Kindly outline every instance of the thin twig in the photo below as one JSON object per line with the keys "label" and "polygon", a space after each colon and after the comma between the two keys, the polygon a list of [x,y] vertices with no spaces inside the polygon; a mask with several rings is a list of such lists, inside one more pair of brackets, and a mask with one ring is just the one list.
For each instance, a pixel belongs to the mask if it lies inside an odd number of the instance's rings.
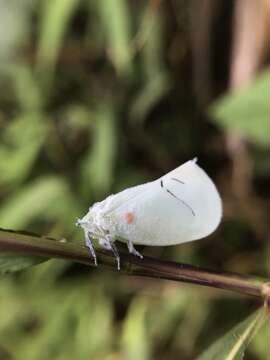
{"label": "thin twig", "polygon": [[[121,268],[120,272],[126,274],[171,280],[196,284],[233,291],[246,295],[251,295],[265,300],[265,289],[268,283],[267,280],[226,272],[222,272],[214,271],[182,263],[170,262],[156,259],[145,256],[143,259],[127,254],[121,254]],[[67,259],[84,264],[95,266],[89,255],[87,248],[81,244],[32,235],[6,230],[0,230],[0,251],[6,251],[30,255],[41,256],[47,258],[58,258]],[[105,266],[117,272],[117,269],[114,256],[109,251],[103,250],[97,250],[99,267]]]}

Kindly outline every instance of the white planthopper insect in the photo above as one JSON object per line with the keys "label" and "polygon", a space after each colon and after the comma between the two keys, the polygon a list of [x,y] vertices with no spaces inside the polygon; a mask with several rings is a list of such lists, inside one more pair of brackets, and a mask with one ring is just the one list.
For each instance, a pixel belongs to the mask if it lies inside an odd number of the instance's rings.
{"label": "white planthopper insect", "polygon": [[85,242],[97,266],[97,257],[91,240],[96,238],[101,246],[113,252],[117,261],[117,268],[120,269],[120,257],[115,244],[115,239],[126,243],[130,253],[143,258],[141,254],[135,249],[134,244],[140,244],[154,246],[163,246],[174,245],[206,237],[216,229],[220,222],[222,214],[222,202],[216,187],[204,170],[197,165],[197,158],[187,162],[158,179],[154,181],[127,189],[116,194],[112,195],[90,207],[88,212],[82,219],[78,219],[76,225],[81,226],[85,234]]}

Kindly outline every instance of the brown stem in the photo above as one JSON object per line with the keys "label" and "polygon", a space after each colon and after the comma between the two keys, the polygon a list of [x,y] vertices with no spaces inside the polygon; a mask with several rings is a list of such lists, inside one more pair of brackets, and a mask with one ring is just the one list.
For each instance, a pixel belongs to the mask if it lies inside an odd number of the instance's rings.
{"label": "brown stem", "polygon": [[[265,296],[265,286],[268,282],[267,280],[259,279],[242,275],[226,272],[218,272],[186,264],[164,261],[148,257],[141,259],[132,255],[125,254],[121,254],[121,268],[120,272],[125,274],[172,280],[190,283],[228,290],[247,295],[252,295],[263,299]],[[88,249],[80,244],[63,240],[58,240],[11,231],[4,230],[0,230],[0,251],[6,251],[17,252],[30,255],[42,256],[46,258],[61,258],[71,260],[88,265],[94,265],[89,255]],[[103,250],[97,251],[99,265],[111,268],[113,271],[117,271],[115,260],[113,256],[110,252]]]}

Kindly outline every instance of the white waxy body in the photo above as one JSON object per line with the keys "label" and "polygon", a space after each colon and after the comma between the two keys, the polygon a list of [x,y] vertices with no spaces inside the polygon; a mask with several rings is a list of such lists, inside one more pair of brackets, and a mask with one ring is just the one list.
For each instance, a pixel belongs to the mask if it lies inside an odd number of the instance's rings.
{"label": "white waxy body", "polygon": [[196,159],[187,162],[157,180],[127,189],[119,193],[110,196],[101,202],[94,204],[86,215],[78,223],[90,236],[99,240],[104,245],[102,239],[107,238],[110,244],[116,240],[122,241],[131,244],[138,244],[158,246],[174,245],[202,238],[212,233],[220,222],[222,214],[222,203],[215,185],[206,173],[196,163]]}

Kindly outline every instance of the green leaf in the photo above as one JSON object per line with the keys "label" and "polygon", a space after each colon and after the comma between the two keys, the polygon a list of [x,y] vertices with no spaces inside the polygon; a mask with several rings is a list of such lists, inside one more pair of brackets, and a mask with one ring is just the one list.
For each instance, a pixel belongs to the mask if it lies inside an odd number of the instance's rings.
{"label": "green leaf", "polygon": [[[1,226],[7,228],[21,229],[28,225],[33,219],[51,219],[61,221],[64,214],[68,213],[73,214],[75,219],[76,205],[71,196],[69,188],[64,179],[54,176],[43,177],[26,186],[9,198],[1,205],[0,212]],[[66,220],[66,227],[70,223]],[[73,221],[70,225],[74,226]]]}
{"label": "green leaf", "polygon": [[75,8],[79,4],[79,0],[47,0],[43,2],[43,6],[41,10],[41,16],[40,35],[38,47],[37,58],[38,66],[39,68],[48,67],[53,70],[67,28],[70,20]]}
{"label": "green leaf", "polygon": [[41,19],[39,23],[40,27],[37,51],[37,63],[36,70],[43,94],[43,103],[47,102],[52,95],[53,91],[53,87],[52,87],[57,59],[63,43],[64,42],[64,38],[71,20],[72,16],[80,2],[79,0],[46,0],[42,2],[40,14]]}
{"label": "green leaf", "polygon": [[251,340],[256,334],[261,327],[268,318],[269,316],[264,308],[262,308],[247,318],[247,319],[236,326],[224,336],[216,342],[200,356],[197,360],[242,360],[246,349],[248,345]]}
{"label": "green leaf", "polygon": [[[90,294],[88,288],[85,297],[89,300],[82,302],[77,302],[76,312],[79,320],[75,334],[76,343],[79,350],[79,354],[78,358],[83,359],[88,359],[91,352],[90,358],[97,359],[105,359],[106,357],[107,347],[111,345],[112,341],[113,327],[113,310],[112,303],[108,297],[100,290],[100,286],[90,288]],[[93,311],[89,312],[89,306],[90,306]],[[93,331],[93,329],[98,329],[98,331]]]}
{"label": "green leaf", "polygon": [[166,93],[170,89],[170,84],[166,74],[161,73],[157,73],[155,77],[151,78],[143,87],[135,99],[132,105],[130,110],[130,114],[132,122],[137,123],[142,123],[145,119],[147,115],[152,108]]}
{"label": "green leaf", "polygon": [[0,69],[4,64],[4,66],[14,60],[14,54],[21,48],[22,44],[26,39],[29,31],[29,27],[30,19],[29,20],[30,1],[10,1],[6,2],[1,0],[0,25]]}
{"label": "green leaf", "polygon": [[269,349],[270,329],[270,324],[268,323],[260,334],[260,336],[256,336],[254,340],[251,342],[250,347],[251,352],[256,355],[256,358],[261,359],[268,359],[269,357]]}
{"label": "green leaf", "polygon": [[38,264],[47,260],[46,258],[32,256],[26,255],[21,255],[13,253],[5,252],[7,253],[0,252],[0,274],[4,274],[9,272],[13,272],[25,269],[25,268]]}
{"label": "green leaf", "polygon": [[1,135],[0,154],[0,183],[12,185],[21,183],[28,175],[31,170],[38,155],[46,139],[48,128],[42,117],[39,113],[28,113],[13,120],[4,130]]}
{"label": "green leaf", "polygon": [[148,304],[144,297],[137,297],[132,303],[129,309],[129,311],[124,323],[122,339],[122,343],[123,349],[125,355],[124,358],[130,360],[134,360],[138,359],[145,360],[150,359],[150,343],[149,334],[146,328],[146,315]]}
{"label": "green leaf", "polygon": [[131,71],[131,63],[132,59],[131,46],[130,47],[131,41],[130,16],[127,0],[107,0],[105,1],[95,1],[95,5],[99,14],[107,44],[107,51],[117,71],[121,74],[125,75]]}
{"label": "green leaf", "polygon": [[113,177],[112,175],[115,161],[117,143],[116,122],[114,111],[109,105],[104,105],[98,109],[95,115],[95,125],[93,137],[93,145],[87,155],[82,164],[82,178],[84,193],[87,197],[88,192],[89,194],[90,184],[96,194],[104,194],[109,190]]}
{"label": "green leaf", "polygon": [[149,6],[147,6],[143,14],[144,18],[139,31],[136,37],[137,42],[135,43],[139,47],[143,47],[138,49],[142,66],[142,76],[143,82],[142,89],[140,89],[130,109],[131,121],[135,123],[143,121],[148,113],[157,102],[167,93],[170,88],[170,81],[164,61],[163,46],[164,48],[163,37],[162,18],[159,11],[155,10],[149,11]]}
{"label": "green leaf", "polygon": [[210,109],[210,113],[217,118],[216,121],[220,126],[226,129],[235,131],[261,145],[270,145],[270,124],[269,120],[270,106],[269,97],[268,95],[270,91],[270,70],[266,70],[249,86],[246,88],[232,92],[217,101]]}
{"label": "green leaf", "polygon": [[38,83],[36,79],[30,66],[22,64],[12,64],[6,67],[6,72],[10,77],[20,106],[25,113],[39,112],[42,107],[42,100],[41,91]]}

